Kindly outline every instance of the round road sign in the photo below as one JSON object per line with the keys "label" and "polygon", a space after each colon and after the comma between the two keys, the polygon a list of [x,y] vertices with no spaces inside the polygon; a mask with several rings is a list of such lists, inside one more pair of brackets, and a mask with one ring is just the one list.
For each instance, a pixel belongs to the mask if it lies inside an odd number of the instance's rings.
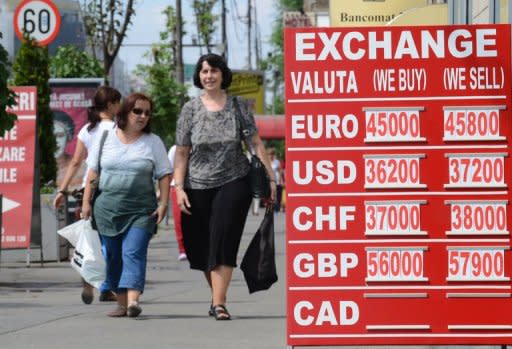
{"label": "round road sign", "polygon": [[22,41],[24,32],[27,32],[31,38],[35,39],[41,45],[47,45],[55,39],[60,29],[61,19],[56,5],[50,0],[23,0],[16,8],[13,21],[14,21],[14,27],[17,35]]}

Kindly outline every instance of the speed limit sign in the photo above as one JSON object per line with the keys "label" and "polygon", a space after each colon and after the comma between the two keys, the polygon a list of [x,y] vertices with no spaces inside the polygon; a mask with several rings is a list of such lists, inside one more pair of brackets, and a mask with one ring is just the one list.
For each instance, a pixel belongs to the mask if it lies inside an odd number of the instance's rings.
{"label": "speed limit sign", "polygon": [[23,38],[23,33],[26,32],[29,36],[37,41],[40,45],[45,46],[55,39],[60,29],[61,19],[56,5],[50,0],[23,0],[17,7],[13,18],[15,31],[18,37],[21,41]]}

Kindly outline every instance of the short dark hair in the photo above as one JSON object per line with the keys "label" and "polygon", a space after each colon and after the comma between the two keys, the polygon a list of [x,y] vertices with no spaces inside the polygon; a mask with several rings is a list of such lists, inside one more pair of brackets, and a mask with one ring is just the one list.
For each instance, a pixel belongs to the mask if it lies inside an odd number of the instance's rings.
{"label": "short dark hair", "polygon": [[194,86],[198,88],[203,89],[199,76],[200,70],[201,72],[203,62],[207,62],[211,67],[218,68],[222,71],[222,78],[221,89],[226,90],[230,85],[232,81],[232,73],[226,62],[222,56],[213,53],[209,53],[201,56],[198,60],[196,64],[195,71],[193,77]]}
{"label": "short dark hair", "polygon": [[[147,101],[149,102],[151,111],[153,110],[153,103],[150,97],[144,94],[140,93],[133,93],[126,97],[123,101],[118,114],[117,121],[117,125],[120,129],[124,130],[128,122],[128,118],[129,114],[133,109],[135,105],[137,100]],[[151,133],[151,117],[150,117],[145,127],[142,131],[145,133]]]}

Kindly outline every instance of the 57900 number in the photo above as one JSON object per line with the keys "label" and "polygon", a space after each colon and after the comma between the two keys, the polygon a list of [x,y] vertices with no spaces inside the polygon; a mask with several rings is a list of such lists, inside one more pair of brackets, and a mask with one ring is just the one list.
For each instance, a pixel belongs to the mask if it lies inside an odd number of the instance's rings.
{"label": "57900 number", "polygon": [[504,249],[509,247],[500,248],[494,247],[465,248],[463,247],[448,247],[448,281],[505,281],[510,279],[505,276],[505,256]]}

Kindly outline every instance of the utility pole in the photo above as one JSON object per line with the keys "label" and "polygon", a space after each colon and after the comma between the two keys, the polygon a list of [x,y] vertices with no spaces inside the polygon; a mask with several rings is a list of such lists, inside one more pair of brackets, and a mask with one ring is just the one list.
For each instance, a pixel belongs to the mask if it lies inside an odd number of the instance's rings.
{"label": "utility pole", "polygon": [[176,26],[176,31],[174,41],[175,39],[176,54],[175,58],[176,62],[176,79],[182,86],[184,83],[184,78],[183,55],[183,42],[182,44],[183,30],[182,26],[183,24],[182,15],[181,0],[176,0],[176,19],[177,17]]}
{"label": "utility pole", "polygon": [[254,27],[256,28],[255,33],[255,53],[256,61],[255,59],[256,64],[255,68],[259,70],[259,65],[261,58],[261,37],[258,28],[258,23],[257,6],[254,6]]}
{"label": "utility pole", "polygon": [[227,63],[228,55],[228,45],[226,29],[226,11],[225,0],[222,0],[221,4],[222,8],[221,19],[222,17],[222,31],[221,36],[222,34],[222,39],[223,49],[222,56],[225,60]]}
{"label": "utility pole", "polygon": [[248,30],[247,28],[248,34],[248,39],[247,44],[248,50],[247,65],[249,70],[252,70],[252,65],[251,38],[251,30],[252,32],[251,23],[251,11],[252,13],[251,4],[251,0],[248,0],[247,20]]}

